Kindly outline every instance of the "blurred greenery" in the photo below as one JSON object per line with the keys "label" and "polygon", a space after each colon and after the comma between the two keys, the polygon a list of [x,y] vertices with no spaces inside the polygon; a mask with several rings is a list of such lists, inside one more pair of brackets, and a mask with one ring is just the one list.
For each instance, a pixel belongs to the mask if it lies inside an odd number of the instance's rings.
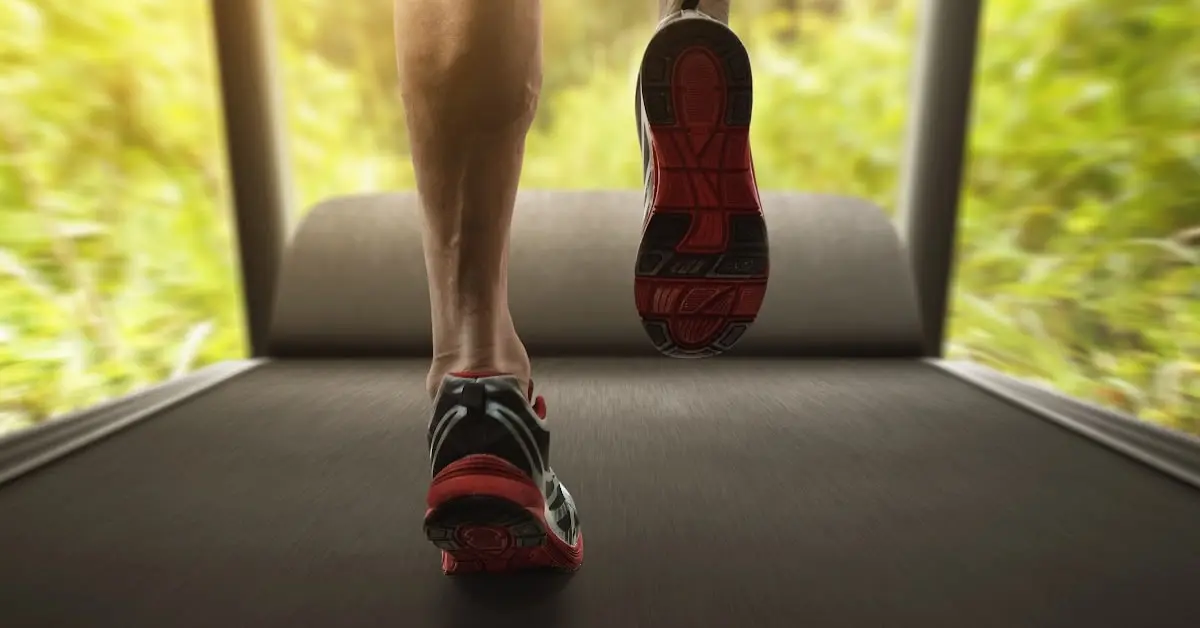
{"label": "blurred greenery", "polygon": [[[1192,35],[1200,0],[1011,0],[987,3],[951,328],[950,352],[1177,429],[1200,433],[1200,40]],[[0,434],[244,352],[207,2],[201,0],[96,2],[8,0],[0,4],[0,323]],[[766,187],[860,195],[891,209],[897,189],[918,3],[914,0],[735,0],[734,25],[750,48],[756,73],[754,148],[760,183]],[[389,2],[275,0],[295,180],[303,206],[334,194],[413,187],[404,131],[395,96]],[[641,181],[629,92],[640,47],[652,28],[656,3],[645,0],[605,0],[606,11],[578,11],[571,3],[547,0],[545,23],[546,84],[542,107],[530,141],[523,185],[556,188],[636,188]]]}

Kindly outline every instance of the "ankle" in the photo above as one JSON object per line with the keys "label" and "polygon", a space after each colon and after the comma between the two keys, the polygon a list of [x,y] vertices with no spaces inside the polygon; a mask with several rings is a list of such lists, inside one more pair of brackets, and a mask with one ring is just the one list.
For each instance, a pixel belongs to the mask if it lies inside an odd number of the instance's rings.
{"label": "ankle", "polygon": [[478,357],[471,359],[458,358],[447,360],[435,360],[428,374],[426,383],[428,392],[431,398],[435,398],[443,380],[448,375],[456,374],[482,376],[497,374],[509,375],[517,379],[522,393],[528,389],[531,378],[531,367],[527,358],[523,360],[494,356],[487,358]]}
{"label": "ankle", "polygon": [[517,379],[523,392],[527,391],[531,377],[531,368],[529,356],[506,309],[502,309],[499,318],[495,323],[477,319],[460,321],[460,327],[447,337],[439,338],[435,336],[434,357],[427,379],[427,389],[431,397],[435,397],[444,377],[453,373],[491,373],[511,375]]}
{"label": "ankle", "polygon": [[660,19],[665,19],[684,10],[697,10],[714,19],[729,25],[731,0],[660,0],[659,4],[660,12]]}

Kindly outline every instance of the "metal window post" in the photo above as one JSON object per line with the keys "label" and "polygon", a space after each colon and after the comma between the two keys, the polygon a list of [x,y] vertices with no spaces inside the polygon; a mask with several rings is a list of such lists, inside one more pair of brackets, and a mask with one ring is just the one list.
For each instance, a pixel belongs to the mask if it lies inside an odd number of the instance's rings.
{"label": "metal window post", "polygon": [[958,214],[965,159],[972,88],[983,0],[926,0],[922,8],[919,50],[916,62],[912,101],[908,125],[908,142],[900,208],[902,232],[911,260],[928,356],[938,357],[942,355],[954,258]]}
{"label": "metal window post", "polygon": [[269,0],[212,0],[211,7],[224,115],[225,135],[249,345],[252,357],[264,356],[289,215],[291,189],[283,140],[284,133],[278,89],[274,82],[275,68],[274,24]]}

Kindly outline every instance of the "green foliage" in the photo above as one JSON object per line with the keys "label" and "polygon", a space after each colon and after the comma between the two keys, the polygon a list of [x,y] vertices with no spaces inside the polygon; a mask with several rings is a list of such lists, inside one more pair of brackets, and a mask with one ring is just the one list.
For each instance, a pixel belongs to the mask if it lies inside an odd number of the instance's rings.
{"label": "green foliage", "polygon": [[0,7],[0,236],[0,374],[0,426],[41,420],[58,412],[93,402],[239,352],[241,329],[234,301],[227,214],[219,204],[222,162],[215,132],[218,124],[212,80],[209,55],[197,26],[207,19],[200,3],[169,5],[145,0],[83,6],[73,2],[12,0]]}
{"label": "green foliage", "polygon": [[[1150,420],[1200,433],[1200,44],[1190,31],[1200,0],[1013,0],[989,3],[978,83],[952,322],[951,353],[1048,383],[1069,393],[1125,409]],[[207,1],[79,3],[66,0],[8,0],[0,5],[0,303],[0,433],[244,352],[226,186]],[[915,0],[845,0],[794,13],[775,12],[777,1],[735,1],[735,24],[752,53],[756,81],[754,143],[759,180],[765,187],[857,195],[889,208],[896,196],[915,31]],[[298,200],[306,206],[328,195],[413,186],[402,117],[396,103],[389,3],[277,0],[280,58]],[[630,91],[641,45],[654,25],[646,0],[610,0],[611,11],[579,12],[567,3],[545,2],[546,93],[529,145],[522,185],[545,188],[636,188],[641,182]]]}
{"label": "green foliage", "polygon": [[1200,48],[1189,19],[1200,7],[1194,0],[1171,3],[1082,0],[1025,0],[991,4],[977,83],[971,174],[965,196],[953,330],[953,353],[1044,381],[1072,394],[1115,406],[1148,419],[1200,432],[1200,243],[1190,232],[1200,223]]}

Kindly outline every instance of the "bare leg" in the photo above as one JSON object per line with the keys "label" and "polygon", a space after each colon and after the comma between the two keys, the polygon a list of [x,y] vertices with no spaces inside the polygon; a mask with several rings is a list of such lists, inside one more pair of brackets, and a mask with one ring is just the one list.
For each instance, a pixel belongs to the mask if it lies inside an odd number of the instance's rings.
{"label": "bare leg", "polygon": [[401,93],[407,119],[418,192],[424,212],[424,249],[431,296],[434,359],[426,383],[432,396],[445,373],[463,371],[496,371],[514,374],[524,385],[530,378],[529,358],[514,329],[507,301],[507,268],[510,225],[524,151],[525,138],[536,109],[541,83],[540,0],[395,0],[395,26]]}
{"label": "bare leg", "polygon": [[701,0],[697,2],[693,0],[659,0],[659,17],[665,17],[670,14],[678,12],[681,8],[698,9],[708,15],[728,25],[729,20],[731,0]]}

